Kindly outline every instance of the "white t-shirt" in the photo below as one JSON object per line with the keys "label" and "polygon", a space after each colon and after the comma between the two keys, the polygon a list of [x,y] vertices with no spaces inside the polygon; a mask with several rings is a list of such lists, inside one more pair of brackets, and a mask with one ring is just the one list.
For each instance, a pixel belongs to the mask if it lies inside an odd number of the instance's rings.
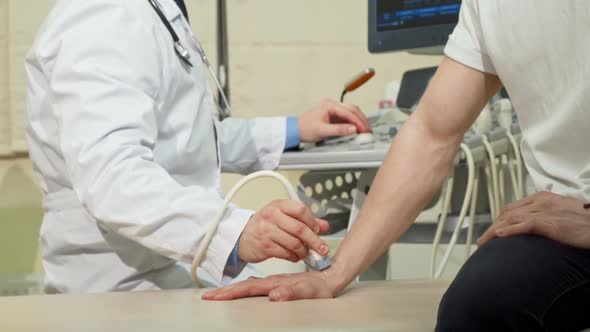
{"label": "white t-shirt", "polygon": [[477,70],[498,75],[511,97],[523,132],[522,150],[525,163],[537,190],[549,191],[590,201],[590,0],[557,0],[463,0],[459,23],[445,49],[446,56]]}

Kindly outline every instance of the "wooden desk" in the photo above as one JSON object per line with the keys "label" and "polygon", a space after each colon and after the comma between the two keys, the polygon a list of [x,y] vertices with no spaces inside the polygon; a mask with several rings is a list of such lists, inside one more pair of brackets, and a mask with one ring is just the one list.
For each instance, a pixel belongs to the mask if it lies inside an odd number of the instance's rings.
{"label": "wooden desk", "polygon": [[254,298],[228,302],[211,302],[201,301],[202,290],[187,290],[152,292],[43,296],[0,298],[0,331],[6,332],[21,331],[69,331],[82,332],[89,331],[124,332],[221,331],[391,331],[418,332],[434,330],[437,308],[442,295],[448,286],[448,282],[428,281],[363,282],[352,287],[337,299],[327,300],[301,301],[284,303],[271,303],[265,298]]}

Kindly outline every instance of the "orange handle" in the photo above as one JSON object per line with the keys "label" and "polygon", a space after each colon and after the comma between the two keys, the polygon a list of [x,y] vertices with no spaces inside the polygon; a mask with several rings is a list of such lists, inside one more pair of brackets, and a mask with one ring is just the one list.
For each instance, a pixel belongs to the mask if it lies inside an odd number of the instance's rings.
{"label": "orange handle", "polygon": [[361,73],[359,76],[354,78],[349,82],[345,85],[344,91],[349,92],[356,90],[358,88],[364,84],[369,80],[375,75],[375,71],[371,68],[369,68]]}

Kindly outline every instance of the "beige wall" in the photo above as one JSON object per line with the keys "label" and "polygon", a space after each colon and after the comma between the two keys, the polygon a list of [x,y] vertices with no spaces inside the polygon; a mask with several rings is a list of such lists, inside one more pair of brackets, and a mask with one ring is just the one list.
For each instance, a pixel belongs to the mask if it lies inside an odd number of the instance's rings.
{"label": "beige wall", "polygon": [[345,81],[365,67],[371,66],[377,70],[377,76],[364,87],[347,97],[347,101],[359,104],[366,112],[375,110],[378,100],[383,97],[384,85],[392,79],[399,79],[406,69],[432,65],[438,63],[439,58],[410,56],[404,53],[380,55],[370,55],[367,50],[367,1],[351,0],[242,0],[233,2],[229,12],[231,49],[232,56],[230,65],[233,73],[234,108],[238,112],[248,115],[270,115],[279,113],[298,114],[325,97],[338,98]]}
{"label": "beige wall", "polygon": [[10,148],[9,146],[11,131],[10,132],[9,103],[9,94],[8,87],[9,77],[8,70],[9,66],[8,61],[9,57],[8,53],[9,51],[8,42],[9,38],[8,19],[8,0],[0,0],[0,155],[4,155],[8,153]]}
{"label": "beige wall", "polygon": [[[413,56],[404,53],[372,55],[367,52],[367,0],[229,0],[229,24],[231,84],[234,114],[245,117],[300,114],[326,97],[338,98],[344,82],[363,68],[370,66],[376,68],[377,76],[360,90],[348,96],[348,101],[357,104],[369,112],[375,110],[378,100],[383,97],[385,84],[392,79],[399,79],[405,70],[438,64],[440,58]],[[40,23],[54,0],[0,0],[0,154],[10,138],[13,149],[22,150],[24,142],[24,127],[25,89],[23,67],[24,56]],[[215,0],[187,0],[193,27],[211,58],[215,60]],[[12,181],[0,182],[0,202],[10,202],[16,206],[26,206],[32,202],[39,203],[38,191],[29,185],[30,178],[19,176],[22,186]],[[260,185],[251,185],[237,199],[245,207],[256,209],[277,196],[284,195],[277,185],[263,180]],[[26,169],[23,174],[30,173],[30,165],[21,161],[3,160],[0,166],[6,170],[17,164],[19,169]],[[0,219],[0,233],[17,232],[16,228],[8,229],[9,221]],[[9,199],[13,190],[21,191],[20,198],[33,198],[25,203]],[[228,187],[236,181],[237,176],[226,175],[223,186]],[[23,220],[38,218],[34,214],[23,216]],[[288,173],[295,182],[299,173]],[[6,209],[6,204],[0,204],[0,209]]]}
{"label": "beige wall", "polygon": [[12,147],[15,152],[19,152],[26,151],[25,126],[25,95],[26,91],[24,69],[24,59],[29,48],[34,38],[35,32],[52,5],[53,1],[43,0],[9,0],[9,27],[10,33],[9,54],[10,58],[9,79],[11,84],[9,88],[10,94],[11,121],[12,129]]}

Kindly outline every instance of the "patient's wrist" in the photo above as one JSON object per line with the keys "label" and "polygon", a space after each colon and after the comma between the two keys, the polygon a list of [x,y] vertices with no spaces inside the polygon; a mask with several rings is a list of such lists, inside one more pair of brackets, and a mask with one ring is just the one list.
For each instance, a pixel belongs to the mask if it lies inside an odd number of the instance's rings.
{"label": "patient's wrist", "polygon": [[338,262],[333,261],[332,266],[328,269],[322,272],[335,298],[341,291],[347,287],[350,282],[355,278],[353,277],[347,276],[346,272],[344,268],[343,264],[338,264]]}

